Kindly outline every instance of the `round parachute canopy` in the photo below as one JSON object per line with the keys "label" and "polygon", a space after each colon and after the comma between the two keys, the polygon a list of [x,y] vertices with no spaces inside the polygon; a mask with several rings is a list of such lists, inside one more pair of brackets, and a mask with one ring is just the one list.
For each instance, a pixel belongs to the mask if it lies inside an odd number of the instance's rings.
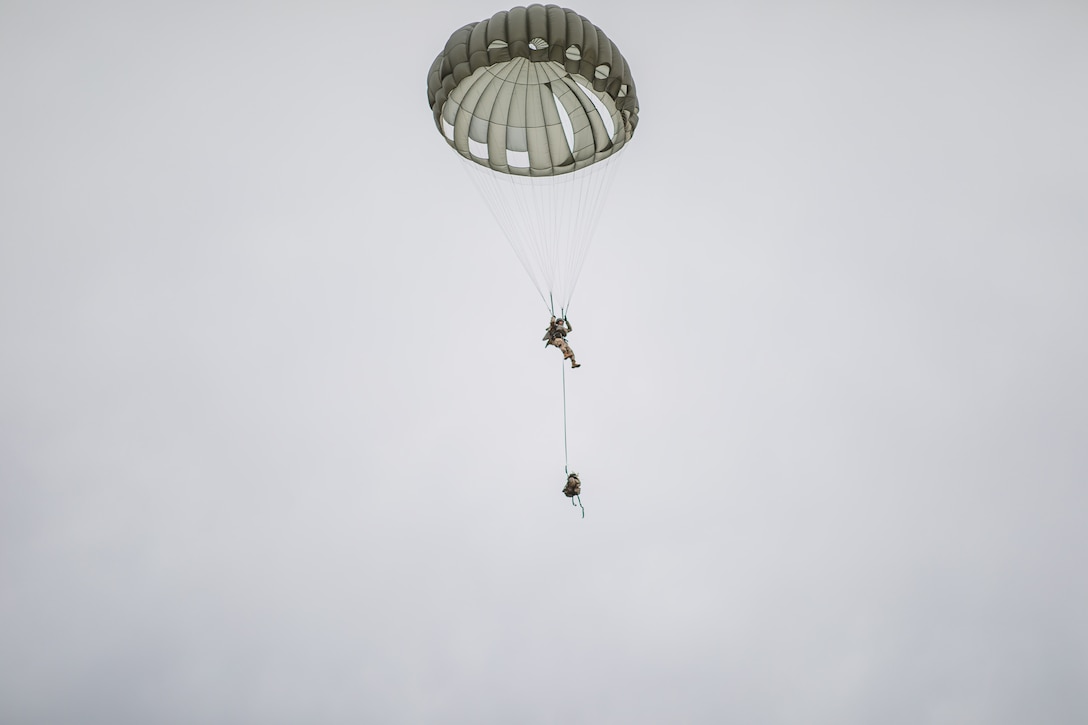
{"label": "round parachute canopy", "polygon": [[461,156],[499,172],[527,176],[544,176],[568,173],[609,157],[631,139],[638,121],[638,103],[630,70],[618,48],[599,28],[572,10],[536,4],[497,13],[489,19],[467,25],[454,32],[432,65],[428,77],[428,99],[438,129]]}
{"label": "round parachute canopy", "polygon": [[466,25],[452,34],[428,73],[428,100],[436,126],[451,148],[470,163],[464,165],[552,314],[567,310],[622,149],[631,138],[638,123],[638,102],[630,69],[618,47],[596,26],[570,9],[536,4],[495,13],[491,18]]}

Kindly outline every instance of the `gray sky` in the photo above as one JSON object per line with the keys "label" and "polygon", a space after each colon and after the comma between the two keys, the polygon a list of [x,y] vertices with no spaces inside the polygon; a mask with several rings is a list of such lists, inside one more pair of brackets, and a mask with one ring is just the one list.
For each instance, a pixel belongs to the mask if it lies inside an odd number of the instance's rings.
{"label": "gray sky", "polygon": [[1088,721],[1088,345],[1084,318],[1088,305],[1088,6],[1080,2],[822,4],[585,1],[577,7],[621,46],[639,85],[640,121],[583,272],[571,316],[580,369],[568,375],[571,465],[583,475],[586,519],[564,499],[559,354],[540,345],[547,312],[433,123],[425,98],[426,70],[452,30],[507,7],[480,2],[74,3],[7,1],[0,4],[0,713],[3,723],[553,723],[1071,723]]}

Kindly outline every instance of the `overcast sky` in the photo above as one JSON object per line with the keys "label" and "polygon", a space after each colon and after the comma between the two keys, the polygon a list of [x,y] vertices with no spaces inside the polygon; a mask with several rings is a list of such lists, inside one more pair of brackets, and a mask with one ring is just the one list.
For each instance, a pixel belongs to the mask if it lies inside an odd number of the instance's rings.
{"label": "overcast sky", "polygon": [[641,115],[582,274],[571,316],[580,370],[567,372],[571,466],[582,474],[585,520],[564,496],[560,352],[541,347],[548,312],[431,119],[425,74],[451,31],[508,7],[484,2],[22,2],[0,1],[0,721],[7,723],[657,723],[1088,723],[1088,85],[1088,4],[1081,2],[717,3],[586,0],[577,7],[621,47],[638,84]]}

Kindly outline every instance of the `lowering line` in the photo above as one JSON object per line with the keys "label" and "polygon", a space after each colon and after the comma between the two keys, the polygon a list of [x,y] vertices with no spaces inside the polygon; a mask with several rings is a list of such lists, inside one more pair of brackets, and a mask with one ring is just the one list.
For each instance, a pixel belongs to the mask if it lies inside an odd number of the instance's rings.
{"label": "lowering line", "polygon": [[565,374],[565,364],[566,360],[561,360],[562,382],[563,404],[563,431],[565,474],[569,476],[569,461],[567,435],[567,412],[566,397]]}
{"label": "lowering line", "polygon": [[[569,467],[569,460],[567,436],[567,412],[566,397],[565,374],[566,367],[565,365],[566,359],[561,360],[563,403],[563,430],[564,452],[564,467],[565,473],[569,479],[570,474]],[[585,514],[584,507],[581,502],[580,494],[572,497],[572,506],[577,505],[581,510],[581,517],[584,519]]]}

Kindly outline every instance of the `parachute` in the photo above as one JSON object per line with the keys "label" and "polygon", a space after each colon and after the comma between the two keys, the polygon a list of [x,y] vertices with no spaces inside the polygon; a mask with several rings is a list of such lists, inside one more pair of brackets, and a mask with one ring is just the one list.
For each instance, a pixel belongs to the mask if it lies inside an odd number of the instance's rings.
{"label": "parachute", "polygon": [[605,198],[619,162],[618,153],[632,137],[638,121],[638,103],[629,66],[617,47],[599,28],[572,10],[536,4],[504,11],[455,31],[431,66],[428,76],[428,100],[438,130],[450,146],[467,161],[465,167],[552,315],[567,311]]}

